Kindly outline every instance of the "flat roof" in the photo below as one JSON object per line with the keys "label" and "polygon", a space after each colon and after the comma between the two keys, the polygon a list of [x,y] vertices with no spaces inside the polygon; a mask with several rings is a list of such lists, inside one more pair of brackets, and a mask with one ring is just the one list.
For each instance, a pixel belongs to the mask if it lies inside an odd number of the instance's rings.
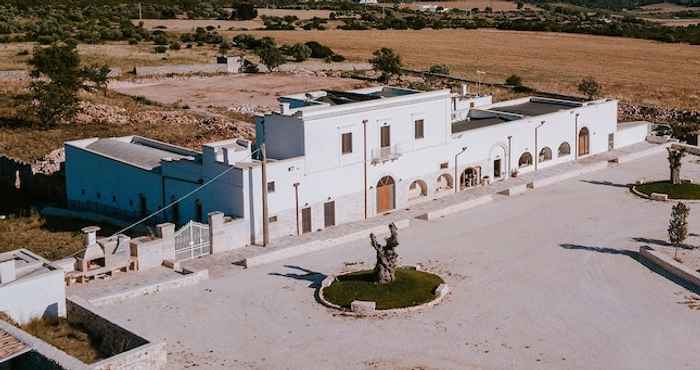
{"label": "flat roof", "polygon": [[[168,145],[159,145],[159,143],[137,137],[133,137],[129,140],[124,140],[121,138],[113,138],[99,139],[85,146],[85,148],[102,155],[130,164],[149,170],[151,170],[159,166],[162,159],[169,158],[176,160],[187,158],[192,156],[182,150],[169,150]],[[196,153],[192,152],[193,156]]]}
{"label": "flat roof", "polygon": [[571,102],[560,102],[552,100],[531,100],[530,101],[512,105],[506,105],[487,108],[490,110],[516,114],[527,116],[535,116],[547,114],[567,109],[571,109],[575,107]]}
{"label": "flat roof", "polygon": [[278,99],[281,102],[290,104],[290,108],[295,109],[326,104],[331,106],[355,103],[388,98],[398,97],[420,93],[420,91],[400,87],[386,86],[378,87],[343,91],[335,90],[325,90],[309,92],[303,94],[299,94],[283,96]]}
{"label": "flat roof", "polygon": [[490,126],[510,121],[499,116],[493,116],[495,117],[479,118],[472,118],[452,123],[452,134],[471,130]]}

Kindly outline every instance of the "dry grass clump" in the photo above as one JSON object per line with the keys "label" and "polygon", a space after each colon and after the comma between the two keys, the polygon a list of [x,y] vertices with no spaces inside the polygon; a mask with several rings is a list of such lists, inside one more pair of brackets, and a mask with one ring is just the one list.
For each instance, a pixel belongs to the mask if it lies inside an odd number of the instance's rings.
{"label": "dry grass clump", "polygon": [[[25,248],[50,260],[60,259],[70,255],[82,249],[84,244],[81,228],[88,226],[95,225],[95,222],[76,219],[56,217],[45,217],[37,213],[33,213],[27,216],[8,218],[0,221],[0,253],[20,248]],[[119,230],[111,225],[100,224],[101,230],[100,235],[110,235]]]}
{"label": "dry grass clump", "polygon": [[107,357],[99,351],[99,339],[91,337],[83,326],[73,323],[69,323],[67,319],[63,318],[53,319],[47,319],[37,318],[22,326],[21,329],[36,337],[41,339],[46,342],[87,364],[90,364]]}

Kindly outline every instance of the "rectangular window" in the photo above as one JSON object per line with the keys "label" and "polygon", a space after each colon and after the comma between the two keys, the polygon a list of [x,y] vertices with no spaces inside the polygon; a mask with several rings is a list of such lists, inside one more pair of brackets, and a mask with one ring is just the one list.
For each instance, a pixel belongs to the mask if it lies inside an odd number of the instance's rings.
{"label": "rectangular window", "polygon": [[347,154],[352,153],[352,133],[343,133],[341,136],[341,142],[342,154]]}
{"label": "rectangular window", "polygon": [[449,163],[447,162],[442,162],[440,165],[440,169],[447,169],[449,167]]}
{"label": "rectangular window", "polygon": [[271,181],[267,183],[267,189],[268,193],[271,193],[275,192],[275,182],[273,181]]}
{"label": "rectangular window", "polygon": [[269,217],[269,222],[272,223],[276,222],[278,221],[278,217],[276,216],[273,216]]}
{"label": "rectangular window", "polygon": [[422,119],[418,119],[420,120],[415,120],[415,139],[420,139],[424,138],[424,120]]}
{"label": "rectangular window", "polygon": [[380,139],[381,137],[380,145],[382,148],[391,146],[390,131],[390,126],[382,126],[380,130]]}

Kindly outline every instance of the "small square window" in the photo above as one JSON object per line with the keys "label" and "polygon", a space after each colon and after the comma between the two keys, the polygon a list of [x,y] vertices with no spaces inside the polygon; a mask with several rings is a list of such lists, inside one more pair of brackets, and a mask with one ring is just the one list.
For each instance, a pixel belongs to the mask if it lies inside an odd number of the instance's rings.
{"label": "small square window", "polygon": [[271,181],[267,183],[267,189],[268,193],[271,193],[275,192],[275,182],[273,181]]}
{"label": "small square window", "polygon": [[440,169],[447,169],[449,167],[449,163],[447,162],[443,162],[441,163],[440,164]]}
{"label": "small square window", "polygon": [[99,192],[97,192],[96,195],[98,199],[101,199],[101,193]]}
{"label": "small square window", "polygon": [[81,189],[81,195],[85,195],[86,192],[85,189]]}
{"label": "small square window", "polygon": [[347,154],[352,153],[352,133],[343,133],[341,136],[341,150],[342,154]]}
{"label": "small square window", "polygon": [[133,206],[133,201],[131,198],[129,201],[129,206]]}
{"label": "small square window", "polygon": [[112,202],[116,202],[117,200],[116,196],[114,194],[112,197]]}
{"label": "small square window", "polygon": [[269,217],[269,222],[272,223],[276,222],[278,221],[278,217],[276,216],[273,216]]}

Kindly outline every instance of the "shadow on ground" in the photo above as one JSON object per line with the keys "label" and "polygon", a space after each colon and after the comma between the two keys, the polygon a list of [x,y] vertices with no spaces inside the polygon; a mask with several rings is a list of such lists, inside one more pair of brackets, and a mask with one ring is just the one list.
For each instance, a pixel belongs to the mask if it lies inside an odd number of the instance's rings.
{"label": "shadow on ground", "polygon": [[284,265],[284,267],[298,271],[304,272],[302,273],[304,274],[288,272],[290,273],[269,273],[269,275],[275,276],[279,276],[293,279],[298,280],[308,281],[311,283],[308,287],[313,289],[317,289],[321,287],[321,283],[326,277],[326,275],[321,273],[310,270],[299,266],[291,265]]}
{"label": "shadow on ground", "polygon": [[585,180],[584,180],[580,181],[583,182],[595,185],[601,185],[615,187],[628,189],[630,186],[627,184],[619,184],[608,181]]}
{"label": "shadow on ground", "polygon": [[635,260],[650,270],[695,294],[700,294],[700,287],[693,284],[670,273],[644,258],[636,251],[595,246],[588,246],[566,243],[568,244],[560,244],[560,248],[571,250],[584,251],[614,255],[618,255],[627,256]]}

